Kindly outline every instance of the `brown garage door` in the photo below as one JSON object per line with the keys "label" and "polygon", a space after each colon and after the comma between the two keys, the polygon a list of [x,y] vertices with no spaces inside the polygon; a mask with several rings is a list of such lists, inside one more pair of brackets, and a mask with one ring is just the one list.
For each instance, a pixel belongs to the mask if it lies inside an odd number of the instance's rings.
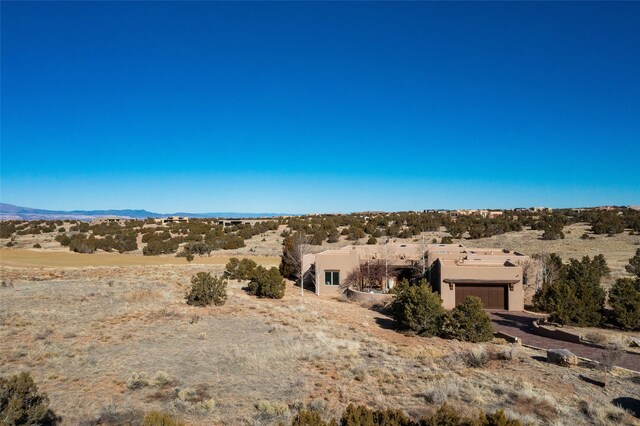
{"label": "brown garage door", "polygon": [[455,295],[456,305],[460,304],[469,296],[474,296],[478,297],[482,300],[485,309],[508,309],[507,285],[488,285],[483,283],[482,285],[471,285],[455,284]]}

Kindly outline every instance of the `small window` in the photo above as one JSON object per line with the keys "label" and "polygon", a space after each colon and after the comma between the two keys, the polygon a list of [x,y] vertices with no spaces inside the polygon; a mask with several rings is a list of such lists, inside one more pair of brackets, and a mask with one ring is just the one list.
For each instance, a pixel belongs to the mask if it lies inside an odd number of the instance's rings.
{"label": "small window", "polygon": [[339,284],[339,271],[325,271],[325,285],[333,285],[338,286]]}

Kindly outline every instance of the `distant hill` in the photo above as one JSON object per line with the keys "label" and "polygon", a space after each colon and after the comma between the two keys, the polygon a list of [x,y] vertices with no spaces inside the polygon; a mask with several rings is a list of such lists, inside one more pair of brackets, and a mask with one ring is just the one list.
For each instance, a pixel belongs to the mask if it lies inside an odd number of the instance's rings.
{"label": "distant hill", "polygon": [[61,220],[61,219],[90,221],[92,219],[98,217],[116,217],[134,219],[159,218],[169,216],[184,216],[196,218],[243,218],[274,217],[288,215],[284,213],[253,213],[231,212],[191,213],[184,212],[168,213],[156,213],[141,209],[83,210],[62,211],[60,210],[49,210],[17,206],[0,202],[0,220]]}

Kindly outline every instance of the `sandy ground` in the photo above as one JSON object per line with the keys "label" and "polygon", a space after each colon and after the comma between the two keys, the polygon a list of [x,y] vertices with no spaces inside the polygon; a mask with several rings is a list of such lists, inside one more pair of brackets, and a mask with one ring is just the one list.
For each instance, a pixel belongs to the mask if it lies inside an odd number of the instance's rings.
{"label": "sandy ground", "polygon": [[[67,267],[112,266],[179,265],[189,264],[184,257],[166,256],[145,256],[133,254],[124,254],[100,252],[89,254],[82,254],[64,250],[22,249],[0,248],[0,265],[24,267]],[[216,254],[211,256],[195,257],[191,263],[195,265],[225,265],[233,255],[229,254]],[[280,265],[280,258],[276,256],[249,256],[260,264],[274,266]]]}

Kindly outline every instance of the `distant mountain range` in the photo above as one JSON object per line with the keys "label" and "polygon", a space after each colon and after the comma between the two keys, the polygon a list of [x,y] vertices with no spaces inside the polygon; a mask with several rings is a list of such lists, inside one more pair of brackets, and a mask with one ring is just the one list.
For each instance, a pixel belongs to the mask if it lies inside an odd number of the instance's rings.
{"label": "distant mountain range", "polygon": [[270,217],[284,216],[289,214],[283,213],[250,213],[228,212],[194,213],[181,212],[171,213],[157,213],[141,210],[124,209],[120,210],[74,210],[70,211],[48,210],[34,208],[22,207],[4,203],[0,203],[0,220],[80,220],[89,221],[94,218],[101,217],[116,217],[132,219],[160,218],[170,216],[186,216],[192,218],[247,218]]}

